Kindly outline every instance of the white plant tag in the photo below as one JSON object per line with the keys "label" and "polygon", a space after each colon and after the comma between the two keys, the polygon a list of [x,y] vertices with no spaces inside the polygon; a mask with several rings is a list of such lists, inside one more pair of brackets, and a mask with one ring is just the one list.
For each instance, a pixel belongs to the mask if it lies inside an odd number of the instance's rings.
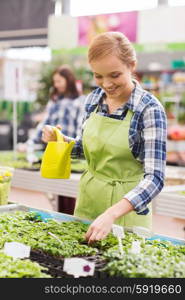
{"label": "white plant tag", "polygon": [[117,237],[118,241],[119,249],[121,257],[125,256],[124,255],[123,247],[121,238],[119,237]]}
{"label": "white plant tag", "polygon": [[66,258],[64,261],[63,271],[64,271],[68,274],[72,275],[76,278],[80,277],[81,276],[85,276],[83,277],[89,276],[93,276],[94,274],[95,268],[95,264],[94,262],[90,262],[84,259],[80,258]]}
{"label": "white plant tag", "polygon": [[31,247],[21,243],[17,242],[6,242],[4,246],[4,253],[9,256],[12,256],[14,259],[19,258],[25,258],[30,256],[30,253]]}
{"label": "white plant tag", "polygon": [[121,238],[121,239],[125,237],[124,230],[125,229],[121,226],[114,224],[112,226],[112,231],[114,236]]}
{"label": "white plant tag", "polygon": [[124,232],[124,228],[121,226],[114,224],[113,223],[112,228],[113,235],[117,237],[118,241],[119,251],[121,255],[122,258],[124,255],[123,247],[122,242],[122,240],[125,236]]}
{"label": "white plant tag", "polygon": [[140,241],[133,241],[132,244],[131,249],[131,253],[138,254],[142,251],[141,250]]}

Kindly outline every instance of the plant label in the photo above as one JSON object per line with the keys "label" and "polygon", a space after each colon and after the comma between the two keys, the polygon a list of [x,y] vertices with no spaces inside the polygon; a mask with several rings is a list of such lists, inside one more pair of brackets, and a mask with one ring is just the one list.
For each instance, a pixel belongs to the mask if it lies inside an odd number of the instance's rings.
{"label": "plant label", "polygon": [[31,247],[18,242],[6,242],[4,246],[4,252],[6,255],[11,256],[15,259],[18,258],[25,258],[30,256],[30,253]]}
{"label": "plant label", "polygon": [[112,227],[112,229],[113,235],[117,237],[118,239],[118,237],[122,239],[125,237],[124,230],[125,229],[121,226],[113,224]]}
{"label": "plant label", "polygon": [[135,254],[139,254],[141,250],[140,241],[134,241],[132,242],[131,253]]}
{"label": "plant label", "polygon": [[83,276],[84,277],[89,276],[93,276],[94,274],[95,267],[95,263],[94,262],[90,262],[84,259],[80,258],[66,258],[64,261],[63,271],[64,271],[68,274],[72,275],[76,278]]}

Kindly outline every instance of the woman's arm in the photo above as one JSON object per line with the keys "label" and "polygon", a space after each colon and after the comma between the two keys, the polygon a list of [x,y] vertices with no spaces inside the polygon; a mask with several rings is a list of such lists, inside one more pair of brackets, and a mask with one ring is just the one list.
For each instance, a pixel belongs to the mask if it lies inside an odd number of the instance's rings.
{"label": "woman's arm", "polygon": [[85,236],[85,237],[89,244],[95,241],[99,240],[104,239],[107,235],[111,231],[112,225],[118,218],[128,213],[134,209],[134,208],[130,202],[125,198],[124,198],[109,208],[102,214],[95,219],[95,220],[90,226]]}
{"label": "woman's arm", "polygon": [[166,151],[167,129],[167,122],[166,115],[162,106],[157,106],[155,107],[151,107],[147,109],[143,116],[143,127],[141,132],[141,136],[143,143],[143,155],[144,177],[137,186],[124,196],[126,198],[130,201],[134,208],[137,214],[145,215],[149,211],[147,207],[148,203],[161,191],[164,185],[165,174],[166,158]]}

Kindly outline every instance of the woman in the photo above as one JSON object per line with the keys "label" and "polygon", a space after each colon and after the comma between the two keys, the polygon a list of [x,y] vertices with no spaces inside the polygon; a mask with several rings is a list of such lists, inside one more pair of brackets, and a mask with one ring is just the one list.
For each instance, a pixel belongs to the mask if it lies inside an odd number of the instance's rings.
{"label": "woman", "polygon": [[80,96],[77,89],[75,76],[68,66],[61,66],[54,71],[52,75],[52,85],[51,89],[52,91],[50,96],[50,100],[47,105],[46,110],[46,115],[43,121],[38,124],[35,134],[30,138],[29,142],[37,143],[41,142],[42,130],[45,125],[55,126],[58,124],[62,124],[62,129],[64,134],[70,136],[74,138],[76,137],[81,115],[82,109],[84,104],[83,101],[84,96]]}
{"label": "woman", "polygon": [[[110,231],[113,223],[128,227],[141,226],[151,229],[152,225],[152,214],[151,201],[162,189],[164,182],[164,174],[166,155],[166,117],[163,107],[155,97],[148,92],[142,89],[138,82],[133,79],[133,75],[136,65],[136,55],[134,49],[129,41],[122,33],[114,32],[106,32],[95,37],[89,47],[88,57],[96,82],[99,87],[88,96],[86,102],[82,136],[77,139],[76,147],[83,145],[84,153],[88,163],[88,169],[81,177],[79,196],[75,210],[75,215],[84,218],[94,220],[87,231],[86,238],[89,243],[105,238]],[[51,128],[43,129],[43,141],[47,142],[55,138]],[[70,139],[65,137],[66,141]]]}

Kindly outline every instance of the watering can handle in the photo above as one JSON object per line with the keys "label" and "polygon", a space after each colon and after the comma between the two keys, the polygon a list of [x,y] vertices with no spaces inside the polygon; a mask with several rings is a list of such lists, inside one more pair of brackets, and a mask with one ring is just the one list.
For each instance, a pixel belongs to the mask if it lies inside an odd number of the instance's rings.
{"label": "watering can handle", "polygon": [[53,127],[54,132],[56,133],[57,141],[62,142],[64,142],[64,140],[63,136],[60,131],[57,127]]}

